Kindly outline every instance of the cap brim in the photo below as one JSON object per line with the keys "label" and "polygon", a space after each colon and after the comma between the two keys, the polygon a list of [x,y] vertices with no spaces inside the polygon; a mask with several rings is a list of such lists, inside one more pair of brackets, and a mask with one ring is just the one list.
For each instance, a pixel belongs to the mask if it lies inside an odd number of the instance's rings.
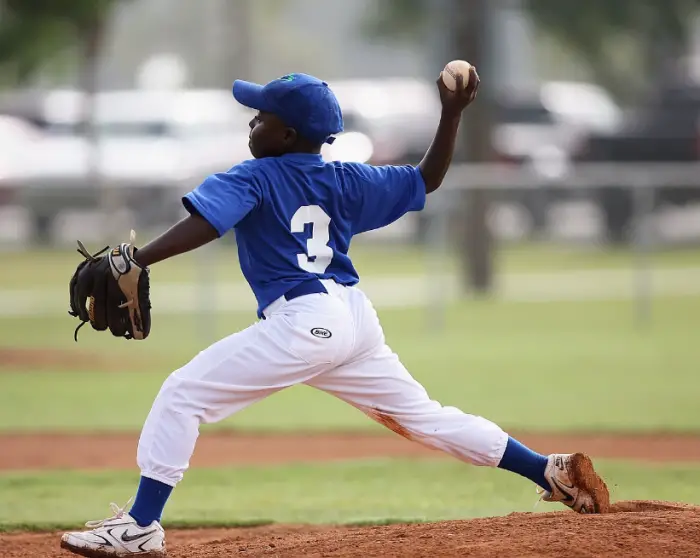
{"label": "cap brim", "polygon": [[252,109],[269,112],[269,110],[263,94],[263,86],[261,85],[241,80],[234,81],[232,90],[234,98],[241,104]]}

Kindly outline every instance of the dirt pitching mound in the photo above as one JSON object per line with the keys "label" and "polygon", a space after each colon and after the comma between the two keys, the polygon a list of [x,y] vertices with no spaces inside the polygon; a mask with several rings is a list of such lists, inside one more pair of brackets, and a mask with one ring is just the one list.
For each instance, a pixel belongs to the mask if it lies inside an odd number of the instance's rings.
{"label": "dirt pitching mound", "polygon": [[112,359],[112,362],[103,355],[76,350],[69,350],[42,348],[0,348],[0,372],[10,371],[15,372],[25,372],[30,373],[40,371],[84,371],[94,372],[103,371],[123,371],[124,362]]}
{"label": "dirt pitching mound", "polygon": [[[700,556],[700,507],[666,502],[642,501],[627,501],[614,503],[609,514],[581,516],[568,511],[547,513],[515,513],[504,517],[422,524],[406,524],[377,527],[356,527],[274,526],[244,529],[205,529],[193,531],[169,531],[168,536],[169,556],[173,558],[211,558],[235,556],[336,557],[364,557],[368,556],[405,557],[468,556],[472,558],[513,558],[574,556],[596,558],[629,557],[642,558]],[[12,558],[67,557],[72,555],[59,549],[60,533],[46,534],[0,534],[2,557]]]}

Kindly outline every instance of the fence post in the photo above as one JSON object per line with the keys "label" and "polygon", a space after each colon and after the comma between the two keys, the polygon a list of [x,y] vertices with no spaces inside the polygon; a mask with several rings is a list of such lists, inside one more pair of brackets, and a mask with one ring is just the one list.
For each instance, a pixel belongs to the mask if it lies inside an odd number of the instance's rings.
{"label": "fence post", "polygon": [[653,288],[650,257],[653,245],[653,232],[654,224],[652,220],[654,211],[655,199],[655,185],[646,177],[634,172],[634,179],[630,184],[633,190],[634,225],[633,246],[635,257],[635,322],[638,328],[642,330],[650,326],[652,314]]}
{"label": "fence post", "polygon": [[198,335],[203,345],[211,344],[216,338],[217,332],[218,314],[217,279],[216,274],[218,270],[216,252],[218,248],[214,242],[201,247],[195,251],[195,265],[197,269],[197,275],[196,284],[198,288],[195,299],[197,305],[197,314],[199,318]]}
{"label": "fence post", "polygon": [[451,192],[438,192],[429,202],[430,206],[425,240],[426,252],[425,264],[427,268],[426,279],[427,323],[429,332],[441,331],[445,329],[446,317],[446,310],[449,286],[447,282],[447,271],[445,267],[445,263],[449,250],[449,210],[450,206],[448,198]]}

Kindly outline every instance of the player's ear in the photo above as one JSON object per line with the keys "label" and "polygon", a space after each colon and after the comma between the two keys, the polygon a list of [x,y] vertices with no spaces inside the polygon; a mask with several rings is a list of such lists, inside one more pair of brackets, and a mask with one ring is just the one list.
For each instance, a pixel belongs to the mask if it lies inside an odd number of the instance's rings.
{"label": "player's ear", "polygon": [[297,131],[293,128],[287,127],[284,134],[283,138],[286,145],[292,145],[296,142],[299,137]]}

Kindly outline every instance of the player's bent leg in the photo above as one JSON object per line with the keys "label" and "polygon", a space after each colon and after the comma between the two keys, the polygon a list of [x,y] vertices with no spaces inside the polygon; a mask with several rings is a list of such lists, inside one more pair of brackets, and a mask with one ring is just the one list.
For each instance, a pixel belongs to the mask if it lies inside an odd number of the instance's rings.
{"label": "player's bent leg", "polygon": [[578,512],[588,513],[604,510],[609,500],[604,482],[595,473],[589,458],[580,454],[543,456],[529,449],[511,437],[496,424],[482,417],[468,414],[454,407],[444,406],[430,398],[425,388],[412,377],[388,346],[384,345],[365,357],[313,378],[308,384],[334,395],[358,408],[374,420],[407,439],[437,450],[443,451],[463,461],[479,466],[497,467],[514,472],[531,480],[541,487],[544,500],[561,502]]}
{"label": "player's bent leg", "polygon": [[182,478],[195,447],[200,425],[219,421],[239,411],[290,384],[291,378],[273,379],[268,368],[280,364],[279,348],[268,342],[258,324],[223,339],[199,353],[189,362],[168,377],[156,397],[142,430],[138,445],[137,462],[144,476],[174,487]]}
{"label": "player's bent leg", "polygon": [[[158,394],[143,427],[136,457],[142,474],[134,505],[129,512],[115,507],[115,516],[104,521],[87,523],[88,531],[64,534],[61,543],[63,548],[84,556],[128,556],[133,554],[158,556],[165,552],[164,534],[160,523],[163,510],[174,486],[181,480],[193,453],[201,424],[217,422],[284,388],[303,382],[335,363],[326,361],[317,345],[325,340],[313,336],[310,340],[300,337],[300,333],[308,333],[311,328],[299,328],[298,321],[273,317],[218,342],[201,352],[188,363],[168,377]],[[327,327],[336,333],[335,345],[324,344],[321,348],[338,345],[343,336],[339,325],[331,319],[318,316],[312,322],[314,326]]]}
{"label": "player's bent leg", "polygon": [[[240,332],[223,339],[203,351],[167,379],[159,392],[143,427],[139,442],[137,460],[144,476],[172,486],[179,482],[188,466],[202,424],[218,422],[280,390],[303,382],[336,364],[334,359],[349,352],[344,348],[351,336],[342,331],[347,321],[347,311],[339,301],[329,296],[315,295],[292,300],[276,314]],[[333,332],[330,339],[311,335],[315,328]]]}

